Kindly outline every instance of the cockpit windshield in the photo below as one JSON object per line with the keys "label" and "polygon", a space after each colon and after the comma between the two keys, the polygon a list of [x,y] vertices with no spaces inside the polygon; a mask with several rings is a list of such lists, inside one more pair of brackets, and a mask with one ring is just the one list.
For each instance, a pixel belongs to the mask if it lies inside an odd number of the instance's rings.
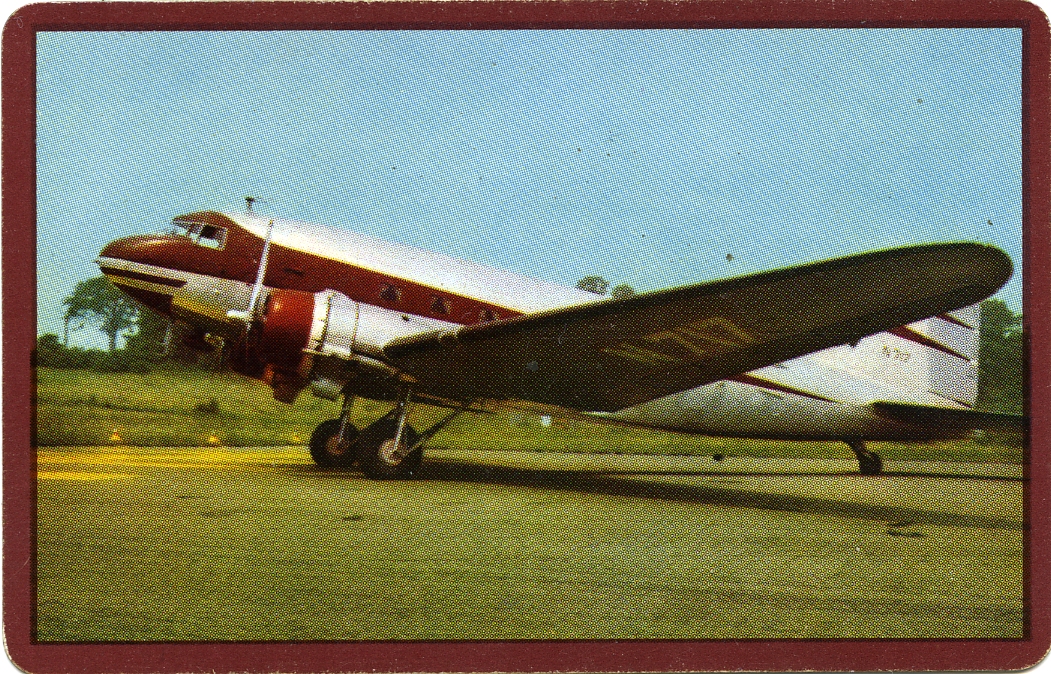
{"label": "cockpit windshield", "polygon": [[165,231],[165,234],[172,236],[180,236],[190,238],[195,228],[199,228],[201,224],[178,220],[173,220]]}
{"label": "cockpit windshield", "polygon": [[215,249],[222,249],[225,243],[227,229],[222,227],[203,223],[175,219],[171,223],[171,227],[166,231],[167,235],[187,238],[199,245]]}

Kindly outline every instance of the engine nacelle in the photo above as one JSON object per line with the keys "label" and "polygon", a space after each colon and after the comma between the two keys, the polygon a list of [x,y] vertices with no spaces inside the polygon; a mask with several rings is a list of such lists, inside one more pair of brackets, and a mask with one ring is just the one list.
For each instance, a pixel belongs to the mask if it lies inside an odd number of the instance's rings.
{"label": "engine nacelle", "polygon": [[328,290],[315,293],[283,289],[271,289],[262,308],[261,327],[250,332],[249,340],[235,348],[231,356],[231,365],[238,372],[264,380],[273,387],[275,398],[290,403],[312,379],[324,380],[324,385],[315,387],[320,396],[331,398],[353,374],[354,368],[364,367],[381,376],[396,376],[397,372],[377,359],[383,357],[382,346],[392,338],[449,325],[443,322],[393,311],[357,302],[336,291]]}
{"label": "engine nacelle", "polygon": [[257,345],[259,357],[264,363],[283,369],[299,369],[304,359],[303,350],[308,347],[318,303],[315,295],[300,291],[276,289],[270,291],[265,302],[262,314],[262,327]]}

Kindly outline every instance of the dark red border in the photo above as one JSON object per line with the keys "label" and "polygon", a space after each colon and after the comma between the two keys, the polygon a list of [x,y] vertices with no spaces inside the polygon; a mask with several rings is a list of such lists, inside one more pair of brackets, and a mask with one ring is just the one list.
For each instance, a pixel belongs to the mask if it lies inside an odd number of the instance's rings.
{"label": "dark red border", "polygon": [[878,27],[1019,27],[1023,29],[1023,208],[1025,264],[1025,325],[1030,345],[1029,366],[1032,381],[1046,382],[1051,369],[1048,328],[1051,323],[1049,173],[1049,31],[1046,16],[1033,5],[1015,0],[947,0],[854,2],[761,0],[670,3],[661,1],[584,2],[569,0],[562,2],[221,3],[35,4],[17,11],[5,24],[2,48],[3,270],[4,596],[4,628],[9,655],[19,667],[34,673],[66,672],[319,671],[591,671],[731,670],[1020,669],[1038,662],[1051,645],[1051,564],[1049,558],[1049,459],[1046,447],[1051,421],[1051,386],[1030,386],[1031,435],[1026,506],[1031,531],[1027,539],[1026,598],[1030,612],[1026,639],[1009,641],[697,641],[341,643],[267,644],[36,644],[31,642],[32,532],[35,464],[31,446],[33,377],[30,359],[35,337],[35,32],[42,30],[149,30],[437,28]]}

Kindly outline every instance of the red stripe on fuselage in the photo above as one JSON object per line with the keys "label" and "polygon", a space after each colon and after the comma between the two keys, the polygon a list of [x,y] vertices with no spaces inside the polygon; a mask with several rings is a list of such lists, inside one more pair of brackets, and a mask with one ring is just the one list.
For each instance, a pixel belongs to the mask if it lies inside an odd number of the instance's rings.
{"label": "red stripe on fuselage", "polygon": [[[506,318],[518,316],[521,312],[466,296],[427,286],[409,279],[392,276],[336,260],[273,244],[270,252],[271,260],[265,280],[266,286],[314,292],[329,289],[334,289],[357,301],[411,314],[425,316],[460,324],[470,324],[483,322],[483,312],[488,312],[495,317]],[[392,294],[399,298],[395,301],[388,299]]]}
{"label": "red stripe on fuselage", "polygon": [[976,329],[975,327],[968,324],[960,320],[949,314],[940,314],[935,317],[965,328],[972,330]]}
{"label": "red stripe on fuselage", "polygon": [[[503,319],[521,315],[520,311],[379,272],[273,243],[264,284],[272,288],[289,289],[313,293],[328,289],[335,290],[354,300],[392,310],[463,324],[479,323],[491,317]],[[227,229],[225,244],[220,250],[197,245],[185,237],[139,237],[139,246],[130,238],[122,248],[119,241],[102,254],[148,264],[253,284],[264,241],[221,213],[209,211],[178,216],[175,220],[185,223],[202,223]],[[385,300],[382,293],[388,285],[397,289],[398,301]]]}
{"label": "red stripe on fuselage", "polygon": [[728,380],[751,385],[757,387],[779,392],[792,394],[826,402],[837,403],[837,401],[812,393],[760,378],[747,373],[743,373],[728,378]]}

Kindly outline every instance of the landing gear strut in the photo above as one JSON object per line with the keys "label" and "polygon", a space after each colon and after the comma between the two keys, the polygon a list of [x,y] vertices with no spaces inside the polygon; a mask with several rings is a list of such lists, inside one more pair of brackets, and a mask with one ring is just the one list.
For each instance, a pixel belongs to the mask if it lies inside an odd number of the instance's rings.
{"label": "landing gear strut", "polygon": [[860,473],[864,475],[877,475],[882,473],[882,460],[880,456],[874,452],[867,450],[863,440],[848,440],[847,443],[855,454],[858,460]]}
{"label": "landing gear strut", "polygon": [[349,421],[354,396],[346,393],[340,418],[322,422],[311,437],[310,452],[315,461],[320,467],[348,467],[356,461],[366,476],[375,479],[398,479],[412,477],[422,461],[422,446],[472,405],[473,401],[465,402],[463,406],[452,410],[449,414],[422,433],[418,433],[406,420],[411,400],[411,388],[405,387],[392,411],[359,432]]}

